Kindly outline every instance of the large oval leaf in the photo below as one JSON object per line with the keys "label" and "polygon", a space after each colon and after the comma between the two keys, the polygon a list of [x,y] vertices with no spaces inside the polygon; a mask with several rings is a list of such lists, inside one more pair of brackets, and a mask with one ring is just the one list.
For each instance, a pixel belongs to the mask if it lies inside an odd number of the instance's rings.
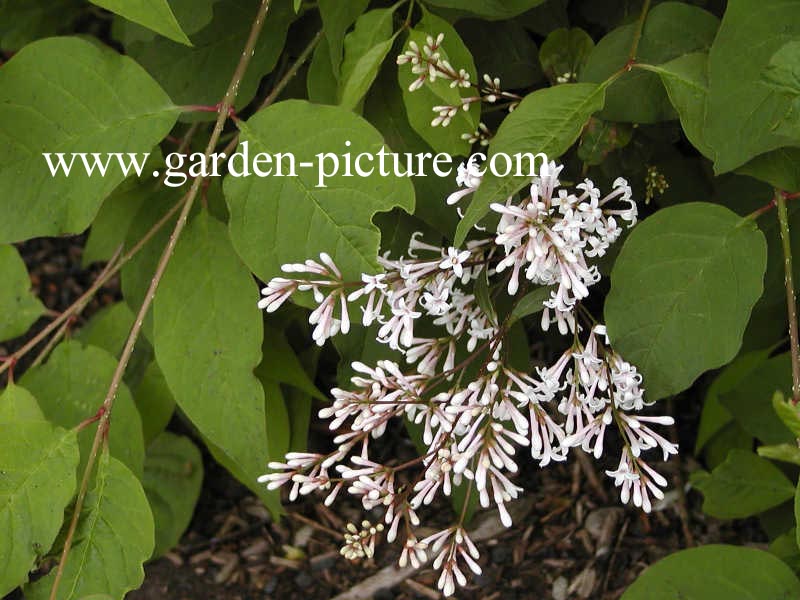
{"label": "large oval leaf", "polygon": [[792,370],[790,352],[785,352],[755,365],[749,372],[744,371],[735,385],[719,394],[719,401],[739,423],[743,429],[766,444],[779,444],[783,442],[793,442],[796,438],[779,417],[773,407],[772,400],[776,391],[790,393],[792,388]]}
{"label": "large oval leaf", "polygon": [[778,506],[794,496],[795,486],[778,467],[768,460],[748,450],[732,449],[724,462],[715,468],[711,474],[700,477],[694,484],[704,495],[703,511],[711,516],[722,519],[746,518]]}
{"label": "large oval leaf", "polygon": [[756,156],[783,146],[797,146],[797,140],[786,136],[780,129],[780,124],[794,111],[791,97],[766,84],[763,77],[773,55],[786,43],[800,36],[800,2],[792,0],[731,0],[728,4],[717,36],[709,52],[709,86],[705,137],[715,154],[714,170],[718,174],[737,168]]}
{"label": "large oval leaf", "polygon": [[92,3],[113,12],[156,32],[174,41],[187,45],[192,44],[178,22],[167,0],[91,0]]}
{"label": "large oval leaf", "polygon": [[[141,483],[125,465],[104,451],[99,458],[92,486],[87,494],[76,532],[73,545],[64,569],[56,600],[82,600],[93,594],[105,594],[117,600],[122,600],[126,593],[141,586],[144,576],[143,563],[151,556],[154,544],[154,529],[153,518]],[[28,600],[48,600],[55,575],[55,569],[26,588],[24,597]]]}
{"label": "large oval leaf", "polygon": [[12,385],[0,397],[0,437],[5,448],[0,455],[0,539],[5,540],[0,545],[0,596],[4,596],[26,581],[28,574],[34,567],[36,559],[47,552],[58,534],[64,519],[64,510],[74,495],[76,487],[76,468],[80,457],[75,431],[58,428],[45,421],[42,415],[30,411],[37,410],[35,400],[22,388]]}
{"label": "large oval leaf", "polygon": [[678,552],[667,557],[644,571],[623,595],[621,600],[729,600],[787,600],[800,597],[800,581],[788,566],[770,553],[752,548],[723,545],[708,545]]}
{"label": "large oval leaf", "polygon": [[[264,390],[252,371],[260,363],[263,328],[261,314],[257,307],[258,290],[248,270],[234,252],[224,225],[203,211],[187,226],[161,283],[153,308],[154,347],[158,363],[178,405],[213,447],[224,454],[227,462],[244,484],[259,492],[264,489],[255,483],[269,458],[266,423]],[[277,494],[270,495],[272,509],[278,507]]]}
{"label": "large oval leaf", "polygon": [[[260,2],[256,0],[227,0],[214,6],[214,18],[208,25],[192,36],[193,47],[188,47],[164,38],[134,43],[127,50],[164,88],[176,103],[190,105],[215,105],[223,97],[240,57]],[[235,106],[240,108],[248,104],[255,95],[261,78],[273,69],[283,47],[290,24],[295,17],[290,0],[274,0],[271,5],[248,68],[240,83]],[[215,113],[195,113],[192,118],[212,120]]]}
{"label": "large oval leaf", "polygon": [[[37,236],[48,236],[81,232],[88,226],[103,200],[126,176],[116,159],[110,159],[105,177],[95,171],[94,176],[87,175],[80,158],[75,158],[69,178],[61,172],[53,177],[42,153],[52,153],[51,160],[57,165],[56,153],[99,153],[104,161],[107,153],[146,153],[165,137],[175,123],[179,110],[149,75],[131,59],[80,38],[51,38],[29,44],[0,69],[0,190],[0,212],[8,217],[0,220],[0,241],[17,241]],[[68,154],[64,162],[71,163]]]}
{"label": "large oval leaf", "polygon": [[[565,152],[578,137],[589,118],[604,106],[605,86],[588,83],[575,84],[565,84],[538,90],[526,96],[517,108],[502,123],[490,145],[490,154],[505,153],[513,157],[517,153],[544,153],[554,159]],[[492,202],[500,202],[522,188],[532,178],[511,176],[500,178],[487,171],[482,182],[457,229],[455,240],[457,246],[462,244],[470,230],[487,213]]]}
{"label": "large oval leaf", "polygon": [[350,0],[346,2],[339,0],[319,0],[319,10],[324,26],[325,34],[330,52],[329,57],[333,73],[338,77],[342,58],[343,44],[346,31],[367,8],[370,0]]}
{"label": "large oval leaf", "polygon": [[684,55],[660,65],[645,67],[659,75],[672,105],[678,113],[684,132],[691,143],[707,157],[713,157],[713,152],[705,141],[704,130],[705,113],[707,100],[707,54],[699,52]]}
{"label": "large oval leaf", "polygon": [[148,447],[145,462],[143,484],[153,515],[155,526],[155,546],[152,557],[161,556],[177,543],[191,520],[200,491],[203,478],[203,470],[202,457],[198,449],[188,438],[163,431]]}
{"label": "large oval leaf", "polygon": [[[83,347],[79,341],[66,341],[58,345],[45,364],[29,370],[19,382],[36,397],[47,419],[60,426],[70,428],[93,416],[102,404],[118,362],[106,351],[93,346]],[[109,435],[109,444],[112,455],[120,459],[138,476],[142,473],[144,457],[144,445],[142,433],[141,419],[127,386],[123,383],[119,388],[113,409],[113,418]],[[81,452],[82,464],[85,464],[96,430],[96,424],[82,430],[78,436]]]}
{"label": "large oval leaf", "polygon": [[468,12],[487,19],[509,19],[518,15],[543,3],[545,0],[427,0],[427,4],[434,6],[459,10]]}
{"label": "large oval leaf", "polygon": [[[647,64],[659,64],[692,52],[705,51],[710,47],[720,21],[712,14],[700,8],[681,2],[664,2],[656,6],[649,12],[642,31],[637,53],[637,61]],[[658,76],[644,70],[636,69],[625,73],[609,86],[601,117],[607,120],[646,123],[674,119],[675,114]],[[614,30],[598,42],[581,74],[581,81],[602,82],[625,65],[637,28],[637,23],[630,23]]]}
{"label": "large oval leaf", "polygon": [[[320,106],[297,100],[278,103],[258,113],[240,126],[242,142],[248,142],[251,159],[257,153],[293,153],[297,162],[297,177],[286,176],[288,166],[284,164],[284,176],[237,178],[229,177],[225,180],[224,189],[230,212],[230,232],[236,250],[251,270],[264,280],[276,275],[282,263],[301,261],[325,251],[329,253],[346,276],[352,277],[377,268],[376,260],[381,235],[370,219],[377,213],[398,206],[410,212],[414,206],[414,190],[409,178],[381,177],[377,169],[370,177],[345,176],[343,163],[338,174],[324,180],[325,187],[318,187],[317,154],[322,152],[351,153],[353,157],[363,152],[377,154],[384,144],[379,133],[363,119],[340,107]],[[306,161],[312,162],[312,169],[301,166]],[[330,160],[325,168],[332,170]],[[352,146],[344,146],[348,139]]]}
{"label": "large oval leaf", "polygon": [[344,57],[341,67],[341,74],[338,89],[339,105],[352,110],[356,108],[373,83],[384,60],[392,46],[395,36],[392,36],[394,8],[372,10],[359,17],[352,32],[347,35],[344,41]]}
{"label": "large oval leaf", "polygon": [[44,312],[45,308],[41,302],[31,291],[31,281],[24,262],[15,248],[10,245],[0,245],[0,273],[3,273],[3,284],[0,288],[0,340],[8,340],[25,333],[28,329]]}
{"label": "large oval leaf", "polygon": [[611,274],[612,287],[605,304],[605,316],[611,342],[625,359],[636,365],[644,375],[644,383],[649,400],[662,398],[687,388],[701,372],[724,365],[737,354],[753,306],[763,292],[763,278],[766,266],[766,243],[763,235],[752,222],[746,221],[726,208],[708,203],[688,203],[661,210],[635,227],[621,250]]}

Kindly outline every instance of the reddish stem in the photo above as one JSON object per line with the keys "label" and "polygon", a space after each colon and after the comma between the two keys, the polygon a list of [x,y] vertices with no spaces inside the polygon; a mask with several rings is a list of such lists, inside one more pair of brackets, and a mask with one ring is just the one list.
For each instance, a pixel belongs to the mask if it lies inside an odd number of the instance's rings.
{"label": "reddish stem", "polygon": [[14,369],[18,361],[17,357],[13,355],[0,357],[0,363],[4,363],[8,365],[7,369],[8,371],[8,383],[13,385],[14,381]]}
{"label": "reddish stem", "polygon": [[[219,113],[222,108],[222,104],[221,102],[214,105],[186,105],[181,107],[184,112],[198,112]],[[232,105],[227,107],[227,117],[234,121],[239,120],[235,110],[235,109]]]}
{"label": "reddish stem", "polygon": [[76,430],[79,432],[81,431],[90,425],[98,421],[102,418],[106,411],[106,407],[103,405],[101,405],[95,415],[84,420],[76,426]]}

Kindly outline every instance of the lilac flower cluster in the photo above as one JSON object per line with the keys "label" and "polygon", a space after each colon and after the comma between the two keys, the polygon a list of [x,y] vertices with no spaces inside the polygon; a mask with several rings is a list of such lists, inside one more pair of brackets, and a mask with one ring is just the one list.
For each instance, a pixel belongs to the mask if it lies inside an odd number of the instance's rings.
{"label": "lilac flower cluster", "polygon": [[[505,102],[504,108],[512,112],[522,99],[519,95],[502,89],[500,79],[485,73],[479,83],[472,82],[468,71],[463,68],[455,69],[443,55],[442,44],[445,36],[440,32],[436,37],[428,36],[421,48],[414,40],[409,41],[408,49],[398,56],[396,61],[399,66],[410,65],[412,74],[417,75],[408,88],[411,93],[421,88],[426,82],[433,83],[439,80],[449,82],[450,88],[470,88],[475,90],[474,95],[461,97],[456,105],[436,105],[431,108],[436,115],[431,122],[432,127],[447,127],[460,110],[469,111],[472,105],[476,103],[495,104],[499,102]],[[491,133],[484,123],[480,123],[476,132],[462,134],[462,138],[472,143],[480,142],[483,146],[488,144]]]}
{"label": "lilac flower cluster", "polygon": [[[269,463],[270,473],[260,478],[272,489],[288,485],[290,500],[321,490],[329,506],[342,490],[359,499],[365,511],[377,511],[382,524],[350,525],[342,554],[352,559],[372,555],[378,537],[404,540],[399,564],[419,566],[431,559],[440,572],[439,587],[446,596],[467,582],[465,572],[480,573],[479,552],[464,528],[463,513],[451,526],[427,536],[419,536],[421,508],[463,486],[484,508],[495,507],[506,527],[512,525],[508,505],[524,491],[514,480],[525,449],[543,467],[554,461],[564,461],[574,447],[601,459],[607,447],[622,447],[617,469],[606,472],[621,489],[621,498],[649,512],[668,482],[642,458],[647,451],[659,450],[666,461],[678,448],[655,430],[673,422],[671,417],[646,416],[641,374],[612,349],[604,325],[595,323],[581,303],[601,276],[591,260],[600,256],[618,239],[623,225],[634,226],[637,212],[627,182],[619,178],[605,196],[588,178],[573,191],[562,188],[558,179],[562,166],[546,161],[522,200],[510,199],[490,206],[500,217],[495,234],[470,241],[464,249],[442,248],[412,236],[406,258],[379,257],[383,273],[362,275],[359,281],[347,281],[329,255],[282,267],[286,276],[273,279],[265,286],[259,306],[272,313],[297,291],[312,292],[316,305],[309,318],[317,344],[351,328],[351,313],[359,312],[362,326],[374,325],[378,340],[397,352],[397,360],[380,360],[373,366],[355,361],[350,388],[332,390],[333,403],[318,412],[336,434],[331,453],[290,453],[283,462]],[[524,371],[512,367],[504,344],[510,318],[499,316],[478,297],[477,286],[480,278],[516,298],[529,289],[545,286],[551,293],[542,306],[541,327],[546,330],[554,323],[571,344],[552,365]],[[425,451],[406,463],[373,461],[370,450],[393,420],[405,419],[419,427]],[[446,199],[453,205],[480,186],[482,173],[476,164],[461,166],[458,181],[464,188]],[[607,431],[615,430],[621,443],[606,444]]]}

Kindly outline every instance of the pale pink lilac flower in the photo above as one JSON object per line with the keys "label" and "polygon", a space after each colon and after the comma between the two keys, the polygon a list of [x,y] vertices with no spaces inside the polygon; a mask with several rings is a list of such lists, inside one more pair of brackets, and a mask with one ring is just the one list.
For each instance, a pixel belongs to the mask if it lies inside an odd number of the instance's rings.
{"label": "pale pink lilac flower", "polygon": [[[566,460],[571,450],[586,452],[599,459],[621,446],[618,468],[607,473],[620,489],[620,498],[648,512],[663,495],[666,479],[644,460],[650,451],[667,459],[678,450],[657,428],[673,424],[672,417],[646,415],[642,374],[613,349],[605,327],[592,322],[576,308],[600,276],[590,259],[602,255],[620,234],[619,222],[635,223],[636,211],[628,185],[620,178],[605,197],[588,179],[570,192],[559,187],[560,166],[546,161],[525,199],[491,205],[500,217],[496,236],[472,240],[462,249],[428,243],[415,233],[403,258],[378,257],[383,273],[345,276],[330,255],[283,266],[284,275],[268,282],[258,306],[272,313],[295,293],[309,293],[316,304],[309,317],[317,344],[351,328],[349,311],[353,306],[362,312],[361,324],[375,327],[378,340],[397,353],[399,359],[352,363],[350,387],[331,389],[332,402],[318,411],[334,433],[334,450],[327,454],[289,453],[284,462],[270,462],[268,474],[258,479],[272,489],[287,486],[290,500],[319,491],[330,506],[342,492],[358,499],[365,511],[378,512],[383,523],[348,526],[341,554],[353,560],[372,556],[380,538],[404,540],[399,564],[419,567],[432,558],[440,590],[448,596],[467,583],[467,573],[480,573],[479,554],[460,521],[419,540],[419,508],[467,487],[483,507],[496,509],[504,525],[511,526],[510,504],[524,492],[514,479],[524,461],[536,460],[540,467]],[[513,296],[525,285],[549,286],[551,295],[544,303],[540,325],[545,330],[554,322],[562,334],[572,333],[572,344],[550,365],[524,371],[509,366],[504,315],[489,314],[477,297],[478,278],[491,279]],[[424,447],[416,460],[377,462],[371,448],[395,422],[404,420],[416,427]],[[423,50],[412,48],[407,55],[413,64],[419,52],[418,73],[426,79],[442,39],[430,39]],[[459,184],[466,188],[448,199],[455,202],[481,185],[476,165],[468,163],[459,170]]]}

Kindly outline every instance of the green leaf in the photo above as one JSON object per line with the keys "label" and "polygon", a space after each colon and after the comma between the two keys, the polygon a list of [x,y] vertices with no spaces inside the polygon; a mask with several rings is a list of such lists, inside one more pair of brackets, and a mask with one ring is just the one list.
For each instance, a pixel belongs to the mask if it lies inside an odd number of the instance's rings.
{"label": "green leaf", "polygon": [[521,297],[514,307],[508,319],[508,326],[523,318],[535,314],[543,310],[544,307],[543,302],[550,298],[551,287],[547,286],[541,286]]}
{"label": "green leaf", "polygon": [[800,191],[800,148],[787,147],[770,151],[754,158],[741,167],[737,168],[736,172],[753,177],[766,182],[772,186],[788,192]]}
{"label": "green leaf", "polygon": [[172,417],[175,407],[175,401],[164,376],[157,362],[151,361],[147,366],[138,385],[133,391],[135,402],[142,419],[143,436],[146,445],[155,439],[167,426]]}
{"label": "green leaf", "polygon": [[765,84],[762,77],[774,54],[785,44],[800,37],[800,21],[797,17],[798,6],[796,2],[783,0],[730,0],[717,36],[709,54],[709,91],[705,137],[715,156],[714,169],[717,175],[739,167],[758,155],[785,146],[797,145],[797,141],[782,134],[777,129],[792,108],[792,98]]}
{"label": "green leaf", "polygon": [[9,340],[25,333],[30,327],[45,311],[45,307],[31,290],[31,282],[27,269],[16,248],[10,245],[0,245],[0,270],[3,274],[3,284],[0,288],[0,340]]}
{"label": "green leaf", "polygon": [[[121,600],[127,592],[140,586],[144,577],[143,563],[151,556],[154,545],[154,530],[153,517],[141,484],[134,474],[122,463],[104,451],[98,459],[92,486],[87,494],[70,554],[65,566],[56,600],[81,600],[92,594],[106,594],[117,600]],[[24,596],[28,600],[47,600],[55,577],[55,568],[49,574],[26,587]]]}
{"label": "green leaf", "polygon": [[394,8],[372,10],[360,16],[356,22],[355,29],[344,38],[344,58],[342,63],[338,97],[340,105],[350,110],[355,109],[367,92],[377,76],[380,67],[392,46],[395,38],[392,34],[392,21]]}
{"label": "green leaf", "polygon": [[795,438],[774,410],[773,397],[776,390],[791,391],[791,359],[788,352],[769,359],[753,369],[738,381],[737,385],[720,395],[721,402],[747,432],[768,444],[775,444],[791,441]]}
{"label": "green leaf", "polygon": [[522,13],[543,3],[546,0],[426,0],[426,4],[439,7],[456,9],[470,13],[488,19],[509,19]]}
{"label": "green leaf", "polygon": [[783,423],[792,433],[796,438],[800,438],[800,412],[795,404],[790,401],[786,401],[782,392],[779,391],[774,393],[772,400],[772,404],[778,416]]}
{"label": "green leaf", "polygon": [[286,390],[285,397],[286,407],[289,418],[290,428],[290,436],[289,451],[303,452],[309,448],[307,443],[309,428],[312,412],[312,397],[294,388],[290,388]]}
{"label": "green leaf", "polygon": [[[320,187],[316,169],[298,168],[296,177],[273,176],[265,178],[226,178],[224,189],[230,212],[230,232],[235,248],[246,264],[264,281],[276,275],[282,263],[301,261],[327,251],[346,277],[359,277],[362,272],[373,271],[378,268],[376,260],[380,237],[371,219],[374,214],[398,206],[410,212],[414,206],[413,186],[408,178],[381,177],[377,170],[369,177],[344,177],[342,164],[339,174],[324,180],[325,187]],[[313,161],[318,152],[342,153],[346,140],[353,142],[346,150],[354,156],[363,152],[377,153],[384,145],[378,132],[363,119],[339,107],[315,105],[303,101],[291,100],[278,103],[256,114],[245,123],[240,123],[242,143],[248,142],[250,154],[286,152],[294,154],[298,165],[305,161]],[[332,160],[328,160],[326,168],[330,173]]]}
{"label": "green leaf", "polygon": [[120,243],[124,241],[127,231],[140,209],[154,192],[154,186],[152,181],[141,182],[135,179],[129,179],[124,182],[105,200],[93,221],[82,257],[82,265],[87,266],[94,262],[110,260]]}
{"label": "green leaf", "polygon": [[[54,349],[47,362],[26,372],[19,383],[35,396],[48,420],[62,427],[71,428],[96,414],[104,399],[118,362],[104,350],[93,346],[83,347],[80,342],[68,340],[61,343]],[[137,475],[142,474],[144,454],[141,420],[127,386],[123,382],[118,390],[113,409],[114,417],[110,428],[109,443],[112,455],[120,460]],[[98,426],[94,424],[82,430],[78,436],[81,452],[81,466],[85,465]]]}
{"label": "green leaf", "polygon": [[[245,485],[257,490],[256,481],[269,457],[263,388],[252,372],[261,359],[262,317],[257,307],[258,291],[249,272],[235,254],[223,224],[203,212],[188,225],[175,250],[154,302],[154,346],[157,359],[176,402],[205,438],[226,456]],[[272,509],[276,508],[277,497],[273,496]]]}
{"label": "green leaf", "polygon": [[[396,65],[385,64],[379,75],[377,83],[373,85],[364,103],[364,116],[383,136],[388,146],[398,153],[408,152],[432,155],[431,148],[414,130],[408,121],[403,101],[402,91],[396,83]],[[424,161],[424,167],[428,177],[411,177],[415,190],[416,200],[414,216],[443,234],[450,240],[458,219],[457,212],[443,201],[452,191],[452,179],[435,176],[433,170],[433,161],[431,156]]]}
{"label": "green leaf", "polygon": [[[226,0],[215,5],[213,21],[192,37],[193,47],[184,46],[163,38],[131,44],[129,52],[164,88],[176,103],[183,105],[215,105],[223,98],[240,57],[260,3],[258,0]],[[239,110],[249,103],[255,95],[261,78],[273,69],[283,48],[289,26],[296,16],[289,0],[273,0],[247,70],[240,84],[235,106]],[[191,119],[215,119],[215,113],[192,114]]]}
{"label": "green leaf", "polygon": [[[470,88],[452,88],[449,80],[437,79],[432,83],[428,80],[418,89],[412,92],[408,88],[419,76],[412,73],[410,64],[398,66],[398,82],[402,89],[402,93],[408,119],[414,130],[437,152],[442,152],[454,155],[467,155],[470,149],[469,143],[460,136],[466,133],[473,133],[477,129],[480,118],[480,103],[473,102],[468,111],[460,110],[462,97],[474,96],[474,90]],[[424,11],[422,20],[409,32],[408,42],[415,41],[421,49],[425,44],[428,36],[435,38],[441,33],[445,35],[439,51],[443,60],[448,60],[455,70],[464,69],[468,72],[472,82],[477,81],[477,73],[472,55],[456,31],[448,22],[429,12]],[[431,122],[436,115],[431,108],[439,105],[460,107],[448,127],[432,127]]]}
{"label": "green leaf", "polygon": [[337,104],[338,98],[338,79],[331,66],[330,49],[327,39],[324,35],[315,49],[309,68],[307,76],[307,89],[309,101],[319,104]]}
{"label": "green leaf", "polygon": [[491,298],[491,292],[488,277],[488,268],[484,268],[475,281],[474,290],[475,299],[477,304],[487,317],[490,324],[496,327],[500,326],[499,325],[496,311]]}
{"label": "green leaf", "polygon": [[765,80],[785,93],[796,96],[800,95],[800,40],[789,41],[774,53],[763,75]]}
{"label": "green leaf", "polygon": [[94,4],[115,13],[152,30],[176,42],[191,46],[191,42],[182,29],[169,5],[166,0],[89,0]]}
{"label": "green leaf", "polygon": [[191,520],[200,493],[203,477],[203,467],[201,454],[197,447],[186,437],[164,432],[154,439],[147,449],[144,468],[143,485],[153,516],[155,527],[155,546],[152,554],[153,558],[161,556],[176,545]]}
{"label": "green leaf", "polygon": [[345,2],[338,0],[319,0],[319,10],[322,18],[325,34],[329,47],[331,64],[334,74],[338,78],[342,57],[343,45],[346,31],[356,20],[358,16],[362,14],[369,4],[369,0],[349,0]]}
{"label": "green leaf", "polygon": [[697,456],[709,440],[734,419],[726,407],[719,401],[722,395],[736,390],[741,381],[767,360],[772,349],[749,352],[740,355],[720,372],[713,381],[706,392],[699,424],[694,452]]}
{"label": "green leaf", "polygon": [[631,140],[633,133],[632,126],[622,123],[613,123],[592,117],[584,130],[578,149],[577,155],[587,166],[596,166],[602,164],[610,153],[627,145]]}
{"label": "green leaf", "polygon": [[270,381],[290,385],[324,402],[328,401],[327,397],[319,390],[311,379],[287,340],[284,333],[269,326],[265,326],[265,339],[269,341],[262,348],[262,361],[256,371],[256,375],[263,381]]}
{"label": "green leaf", "polygon": [[129,306],[124,302],[117,302],[99,310],[88,323],[79,329],[73,337],[85,345],[95,346],[104,350],[113,356],[118,357],[123,349],[135,317]]}
{"label": "green leaf", "polygon": [[[798,482],[798,487],[795,494],[794,503],[794,507],[795,523],[800,522],[800,482]],[[800,547],[800,531],[796,530],[796,542]]]}
{"label": "green leaf", "polygon": [[[168,241],[171,229],[171,223],[159,229],[129,262],[124,265],[121,271],[121,284],[124,300],[133,311],[138,311],[144,300],[159,259]],[[125,252],[130,251],[155,225],[182,198],[176,188],[163,187],[151,196],[141,207],[132,220],[125,238]],[[142,332],[146,338],[152,341],[152,310],[145,316]]]}
{"label": "green leaf", "polygon": [[[213,17],[213,6],[218,0],[168,0],[171,9],[182,31],[188,36],[192,36],[210,23]],[[156,33],[152,30],[118,16],[112,23],[112,36],[117,39],[127,48],[134,42],[144,42],[151,43],[156,37]]]}
{"label": "green leaf", "polygon": [[[0,545],[0,595],[4,596],[26,581],[37,560],[49,550],[61,528],[65,509],[76,491],[76,468],[80,458],[75,431],[55,427],[44,420],[33,399],[24,389],[11,385],[0,397],[0,437],[5,447],[0,456],[0,539],[5,540]],[[16,407],[8,410],[8,405],[13,403]]]}
{"label": "green leaf", "polygon": [[[518,153],[545,154],[550,158],[558,158],[575,142],[589,118],[603,106],[605,90],[603,85],[581,83],[577,84],[565,84],[538,90],[526,96],[519,105],[502,123],[490,145],[490,154],[503,153],[513,156]],[[458,226],[454,242],[457,247],[462,244],[470,230],[488,211],[491,203],[514,194],[530,181],[530,176],[510,176],[501,178],[488,171]],[[523,166],[527,169],[527,161],[523,161]]]}
{"label": "green leaf", "polygon": [[378,360],[391,359],[394,353],[388,346],[377,341],[377,328],[375,324],[367,328],[359,324],[352,325],[350,333],[346,336],[337,336],[333,338],[333,343],[339,355],[340,359],[337,371],[337,381],[342,385],[348,385],[350,381],[357,373],[352,368],[352,362],[359,361],[374,365]]}
{"label": "green leaf", "polygon": [[737,353],[753,306],[763,292],[763,278],[766,266],[766,244],[763,234],[750,222],[746,222],[725,207],[706,203],[688,203],[663,209],[636,226],[622,247],[611,274],[612,287],[605,304],[605,316],[610,338],[616,350],[643,373],[649,399],[655,400],[678,392],[688,387],[701,372],[727,364]]}
{"label": "green leaf", "polygon": [[739,449],[751,452],[754,444],[754,440],[752,436],[745,431],[736,421],[732,420],[712,436],[704,446],[703,451],[703,457],[708,468],[715,468],[724,462],[732,449]]}
{"label": "green leaf", "polygon": [[582,29],[561,27],[550,32],[541,46],[539,56],[542,68],[545,73],[552,82],[556,82],[558,77],[569,76],[568,80],[574,80],[581,72],[595,45],[591,37]]}
{"label": "green leaf", "polygon": [[[126,302],[117,302],[99,310],[90,320],[73,335],[73,339],[79,341],[84,345],[96,346],[105,350],[115,358],[119,358],[126,342],[134,322],[135,316]],[[131,387],[138,385],[148,364],[152,360],[153,354],[152,347],[144,337],[140,337],[137,341],[122,381]]]}
{"label": "green leaf", "polygon": [[728,600],[786,600],[800,596],[800,582],[790,568],[773,555],[758,549],[738,546],[718,545],[707,545],[674,553],[644,571],[622,596],[621,600]]}
{"label": "green leaf", "polygon": [[[680,2],[665,2],[657,5],[650,11],[645,22],[637,52],[637,62],[649,64],[660,64],[690,53],[708,50],[720,23],[716,17],[703,9]],[[650,123],[673,119],[675,114],[658,77],[646,71],[636,69],[623,74],[608,88],[605,105],[601,117],[608,120]],[[598,43],[581,75],[581,81],[601,82],[619,70],[626,64],[637,28],[637,23],[630,23],[614,30]]]}
{"label": "green leaf", "polygon": [[795,442],[765,446],[758,446],[757,451],[758,455],[769,459],[794,464],[800,466],[800,449]]}
{"label": "green leaf", "polygon": [[169,0],[170,6],[184,32],[189,36],[199,31],[213,20],[213,5],[221,0]]}
{"label": "green leaf", "polygon": [[0,424],[5,423],[10,423],[22,421],[46,421],[45,417],[33,395],[24,388],[11,382],[0,395]]}
{"label": "green leaf", "polygon": [[59,35],[72,30],[76,21],[84,11],[84,3],[80,0],[28,0],[20,1],[0,0],[0,48],[10,51],[17,51],[34,40]]}
{"label": "green leaf", "polygon": [[515,20],[492,22],[474,19],[459,20],[456,26],[457,31],[475,58],[477,72],[499,78],[504,89],[516,89],[529,87],[543,78],[537,46],[522,25]]}
{"label": "green leaf", "polygon": [[792,527],[790,530],[780,535],[771,541],[768,549],[770,553],[774,555],[786,564],[796,573],[800,570],[800,549],[797,544],[796,540],[797,534],[797,527]]}
{"label": "green leaf", "polygon": [[703,511],[711,516],[722,519],[729,519],[749,517],[779,505],[794,496],[795,488],[782,471],[775,466],[768,460],[746,450],[733,449],[729,453],[727,459],[707,477],[694,484],[704,495]]}
{"label": "green leaf", "polygon": [[266,424],[270,457],[283,457],[288,452],[291,439],[291,427],[289,414],[281,387],[275,380],[262,380],[266,402],[265,407],[267,418]]}
{"label": "green leaf", "polygon": [[[764,293],[755,306],[744,336],[744,344],[748,349],[767,348],[783,342],[786,335],[786,298],[784,280],[784,259],[777,218],[774,212],[769,212],[756,220],[767,241],[767,268],[764,279]],[[753,178],[731,173],[714,179],[715,187],[713,201],[721,203],[731,202],[737,212],[744,215],[764,206],[775,193],[770,186]],[[800,205],[789,201],[787,208],[791,231],[800,228]],[[792,254],[800,253],[800,236],[791,236]],[[800,263],[794,262],[794,278],[800,278]]]}
{"label": "green leaf", "polygon": [[81,232],[89,225],[102,202],[125,177],[117,161],[111,159],[105,176],[88,176],[76,157],[70,177],[61,173],[53,177],[41,152],[52,153],[51,160],[57,162],[55,153],[89,152],[104,153],[145,153],[166,136],[174,124],[179,112],[164,92],[141,67],[129,58],[79,38],[52,38],[29,44],[0,69],[0,137],[7,141],[0,145],[0,212],[15,217],[0,220],[0,240],[15,241],[31,238]]}
{"label": "green leaf", "polygon": [[691,143],[703,154],[709,158],[713,158],[713,152],[706,142],[704,132],[708,80],[707,75],[708,57],[705,52],[688,53],[658,66],[651,66],[645,67],[658,74],[666,90],[669,100],[679,116],[684,132]]}

